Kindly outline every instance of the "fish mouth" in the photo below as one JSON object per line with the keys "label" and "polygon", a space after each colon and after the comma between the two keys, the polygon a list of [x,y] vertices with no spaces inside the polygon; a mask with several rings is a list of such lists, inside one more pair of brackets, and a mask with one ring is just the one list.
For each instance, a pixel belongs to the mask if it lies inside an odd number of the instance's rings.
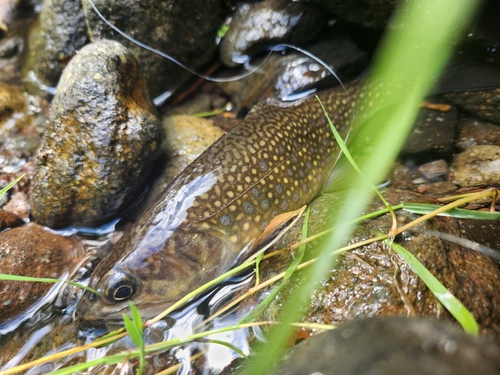
{"label": "fish mouth", "polygon": [[[76,312],[76,317],[93,324],[100,324],[109,323],[123,326],[123,314],[131,315],[129,312],[129,303],[113,304],[108,304],[92,302],[89,301],[85,298],[81,298],[77,305]],[[177,301],[161,301],[163,302],[151,303],[136,303],[143,321],[154,318],[163,312],[175,303]]]}

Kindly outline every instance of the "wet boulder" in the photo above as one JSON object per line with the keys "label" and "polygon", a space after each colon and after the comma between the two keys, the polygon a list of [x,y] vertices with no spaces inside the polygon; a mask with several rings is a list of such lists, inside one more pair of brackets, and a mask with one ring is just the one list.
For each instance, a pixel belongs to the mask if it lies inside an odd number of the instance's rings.
{"label": "wet boulder", "polygon": [[144,80],[139,71],[137,61],[127,49],[117,42],[104,40],[84,47],[68,65],[61,78],[52,106],[52,111],[38,156],[33,178],[30,200],[32,215],[38,223],[55,228],[73,225],[90,227],[102,224],[114,218],[128,208],[142,191],[155,161],[160,155],[164,131],[147,92]]}
{"label": "wet boulder", "polygon": [[452,154],[454,150],[454,141],[458,119],[458,112],[456,108],[441,100],[433,100],[432,104],[436,106],[443,106],[447,110],[440,110],[425,108],[420,109],[419,114],[407,139],[403,147],[402,152],[409,154],[429,154],[444,155],[448,156]]}
{"label": "wet boulder", "polygon": [[480,120],[471,116],[463,116],[459,123],[459,129],[457,138],[455,142],[457,148],[462,151],[477,145],[500,145],[500,126],[492,123]]}
{"label": "wet boulder", "polygon": [[375,374],[394,375],[403,373],[411,375],[425,374],[430,375],[448,374],[463,375],[475,373],[496,375],[500,366],[500,347],[488,337],[475,337],[465,334],[461,329],[446,322],[419,318],[392,317],[380,319],[371,318],[357,319],[341,325],[336,329],[318,334],[303,341],[288,352],[274,375],[283,374],[291,375],[308,374],[317,374],[332,375],[336,374],[351,375]]}
{"label": "wet boulder", "polygon": [[[30,48],[23,68],[25,78],[36,86],[55,86],[65,66],[78,50],[88,43],[104,39],[114,39],[125,45],[139,61],[148,86],[154,97],[166,91],[172,91],[190,76],[189,72],[172,62],[129,41],[105,24],[87,0],[44,0],[39,21],[30,31]],[[229,9],[225,0],[205,0],[202,7],[196,0],[178,1],[171,0],[167,1],[152,0],[128,1],[93,0],[94,5],[104,17],[125,33],[139,41],[172,56],[193,69],[197,69],[211,59],[215,53],[217,32]]]}
{"label": "wet boulder", "polygon": [[[316,60],[299,51],[289,51],[286,55],[276,54],[255,59],[252,63],[255,67],[263,64],[257,71],[243,78],[233,81],[219,84],[223,91],[231,97],[231,102],[240,110],[244,108],[250,108],[257,103],[267,100],[275,100],[288,102],[302,98],[318,89],[335,86],[339,84],[338,80],[323,66]],[[367,54],[358,48],[353,41],[343,34],[341,30],[331,28],[325,37],[318,41],[310,44],[306,47],[307,51],[315,56],[328,65],[338,76],[341,82],[345,83],[356,77],[366,66],[368,60]],[[235,75],[234,71],[226,74]]]}
{"label": "wet boulder", "polygon": [[23,72],[27,82],[39,87],[41,85],[56,86],[63,70],[72,57],[89,41],[82,7],[81,0],[44,0],[39,19],[31,28],[29,38],[29,50],[23,63]]}
{"label": "wet boulder", "polygon": [[[83,247],[80,241],[75,238],[59,236],[50,232],[36,224],[29,224],[0,233],[0,267],[2,273],[25,276],[55,278],[61,277],[65,271],[71,272],[72,259],[79,253],[83,254]],[[29,307],[50,290],[54,284],[48,283],[38,283],[15,281],[0,281],[0,324],[15,316]],[[0,325],[0,332],[4,327]]]}
{"label": "wet boulder", "polygon": [[238,3],[228,30],[220,45],[220,58],[225,65],[231,67],[248,62],[254,54],[260,52],[270,45],[282,43],[300,44],[313,40],[321,31],[327,20],[324,13],[320,8],[305,2],[291,2],[284,0],[267,0],[262,2]]}

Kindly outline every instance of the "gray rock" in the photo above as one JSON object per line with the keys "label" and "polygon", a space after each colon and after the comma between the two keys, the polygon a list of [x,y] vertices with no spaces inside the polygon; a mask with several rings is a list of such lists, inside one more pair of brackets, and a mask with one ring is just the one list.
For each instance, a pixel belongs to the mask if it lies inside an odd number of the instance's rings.
{"label": "gray rock", "polygon": [[[432,153],[443,155],[451,154],[454,149],[454,140],[456,131],[456,127],[458,123],[458,111],[453,105],[448,112],[444,112],[437,110],[426,109],[426,108],[420,110],[419,115],[403,147],[402,151],[407,154]],[[433,101],[433,103],[442,104],[437,102]]]}
{"label": "gray rock", "polygon": [[394,375],[398,374],[419,375],[439,375],[446,374],[463,375],[476,374],[489,375],[498,374],[500,370],[500,347],[488,337],[477,338],[466,334],[457,327],[445,322],[419,318],[392,317],[380,319],[373,318],[357,319],[341,325],[336,329],[312,336],[291,349],[274,375],[301,375],[306,374],[341,375]]}
{"label": "gray rock", "polygon": [[460,108],[470,113],[479,118],[499,124],[500,124],[500,88],[477,91],[456,92],[443,95],[446,99]]}
{"label": "gray rock", "polygon": [[81,226],[94,226],[102,224],[117,216],[129,207],[143,189],[154,162],[160,154],[164,132],[147,92],[144,80],[139,73],[137,61],[127,49],[117,42],[104,40],[84,47],[70,63],[61,78],[53,103],[51,117],[38,156],[32,183],[31,200],[32,214],[39,223],[52,227]]}
{"label": "gray rock", "polygon": [[30,47],[23,65],[23,71],[32,83],[50,86],[56,86],[62,72],[69,61],[88,41],[87,33],[81,0],[43,0],[41,15],[37,23],[30,31]]}

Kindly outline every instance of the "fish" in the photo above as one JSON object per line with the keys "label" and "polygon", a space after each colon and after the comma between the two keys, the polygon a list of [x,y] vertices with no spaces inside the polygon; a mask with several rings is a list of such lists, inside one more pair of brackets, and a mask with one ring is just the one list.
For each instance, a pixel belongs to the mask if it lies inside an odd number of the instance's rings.
{"label": "fish", "polygon": [[[123,312],[127,311],[129,301],[134,302],[144,319],[156,316],[189,292],[228,271],[243,252],[250,254],[258,247],[256,240],[265,231],[271,235],[276,231],[269,227],[275,217],[298,210],[323,192],[340,154],[340,150],[317,98],[312,97],[290,105],[263,104],[251,110],[245,118],[213,144],[171,182],[158,198],[112,248],[109,253],[97,266],[90,279],[89,286],[102,295],[85,292],[77,305],[77,315],[87,321],[121,321]],[[358,81],[344,88],[337,87],[318,94],[332,122],[341,135],[345,136],[349,131],[356,102],[363,94]]]}

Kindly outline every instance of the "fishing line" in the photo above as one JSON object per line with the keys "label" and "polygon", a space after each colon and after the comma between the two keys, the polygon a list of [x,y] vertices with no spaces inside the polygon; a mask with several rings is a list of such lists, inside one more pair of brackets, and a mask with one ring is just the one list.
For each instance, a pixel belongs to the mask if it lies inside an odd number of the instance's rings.
{"label": "fishing line", "polygon": [[[337,80],[347,96],[349,95],[342,81],[333,69],[325,62],[310,52],[297,46],[285,43],[282,43],[269,48],[269,52],[263,61],[257,66],[242,74],[229,77],[222,78],[205,75],[197,72],[173,57],[163,52],[145,44],[127,34],[109,21],[101,14],[93,2],[93,0],[88,0],[91,6],[101,20],[112,29],[131,42],[176,64],[190,73],[198,77],[212,82],[221,83],[232,82],[247,77],[256,72],[263,66],[274,52],[282,51],[285,49],[292,49],[314,60],[322,66]],[[155,105],[159,105],[165,101],[173,92],[168,91],[154,99]],[[354,120],[354,112],[351,117],[349,128],[345,137],[344,142],[348,140]],[[340,152],[334,164],[333,169],[344,153]]]}
{"label": "fishing line", "polygon": [[273,52],[283,51],[285,49],[291,49],[310,57],[324,67],[328,72],[334,76],[345,91],[346,90],[342,82],[334,70],[323,61],[313,54],[296,46],[288,44],[279,44],[271,47],[267,56],[258,66],[242,74],[223,78],[210,76],[199,73],[192,69],[173,57],[163,52],[145,44],[127,34],[107,20],[99,11],[92,0],[88,0],[93,9],[102,21],[112,29],[131,42],[149,51],[167,59],[176,64],[190,73],[198,77],[212,82],[221,83],[232,82],[249,76],[259,70],[267,61]]}

